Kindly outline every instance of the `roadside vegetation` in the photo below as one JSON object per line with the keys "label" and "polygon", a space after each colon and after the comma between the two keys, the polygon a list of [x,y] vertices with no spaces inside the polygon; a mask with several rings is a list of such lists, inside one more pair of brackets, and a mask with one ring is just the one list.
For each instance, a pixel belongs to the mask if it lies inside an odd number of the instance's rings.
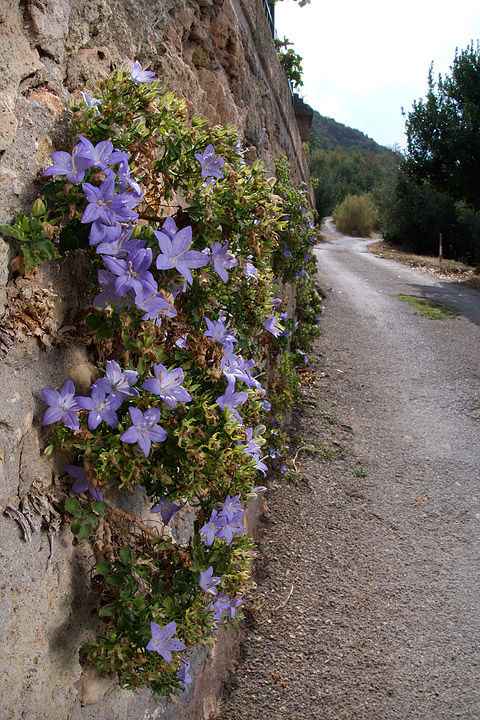
{"label": "roadside vegetation", "polygon": [[[367,193],[378,214],[377,228],[388,245],[403,252],[432,257],[440,255],[440,235],[442,242],[442,260],[459,261],[470,267],[480,266],[480,171],[476,159],[480,150],[480,104],[478,92],[480,81],[480,48],[477,40],[462,51],[457,50],[449,74],[435,80],[432,65],[428,74],[428,90],[426,98],[414,102],[412,111],[406,115],[407,150],[405,154],[380,146],[362,133],[315,113],[311,137],[311,173],[316,183],[316,199],[319,216],[334,215],[339,230],[352,234],[352,225],[344,225],[345,201],[358,204]],[[457,272],[443,263],[440,271]],[[358,228],[357,233],[369,236],[369,229],[363,233]]]}

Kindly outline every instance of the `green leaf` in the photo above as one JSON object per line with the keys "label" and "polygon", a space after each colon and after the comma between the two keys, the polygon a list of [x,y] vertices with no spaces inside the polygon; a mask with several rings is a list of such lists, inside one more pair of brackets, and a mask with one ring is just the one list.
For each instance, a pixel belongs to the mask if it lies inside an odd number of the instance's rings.
{"label": "green leaf", "polygon": [[130,564],[132,560],[132,552],[130,548],[128,547],[124,547],[120,549],[120,557],[123,563],[126,565]]}
{"label": "green leaf", "polygon": [[163,602],[163,604],[165,608],[169,614],[172,614],[174,609],[174,604],[171,597],[166,597]]}
{"label": "green leaf", "polygon": [[124,578],[118,575],[111,575],[106,578],[107,582],[112,585],[118,587],[122,586],[124,582]]}
{"label": "green leaf", "polygon": [[101,562],[96,565],[96,572],[101,575],[108,575],[111,571],[111,564],[107,562]]}
{"label": "green leaf", "polygon": [[103,322],[103,318],[100,316],[93,314],[95,313],[89,313],[85,319],[85,323],[89,328],[94,330],[98,329]]}
{"label": "green leaf", "polygon": [[116,610],[116,605],[115,603],[111,603],[104,606],[99,609],[98,614],[101,617],[114,615]]}
{"label": "green leaf", "polygon": [[24,235],[18,228],[8,225],[0,225],[0,233],[8,237],[12,237],[18,240],[24,240]]}
{"label": "green leaf", "polygon": [[138,362],[137,365],[137,371],[140,376],[141,376],[145,373],[146,367],[146,362],[147,362],[145,357],[141,357]]}
{"label": "green leaf", "polygon": [[80,540],[87,539],[91,534],[93,529],[91,525],[89,524],[82,524],[79,530],[76,534]]}
{"label": "green leaf", "polygon": [[112,337],[113,336],[114,328],[110,325],[104,323],[97,328],[96,335],[99,338],[108,339]]}
{"label": "green leaf", "polygon": [[91,506],[94,511],[99,517],[103,518],[105,513],[105,503],[101,501],[92,501]]}
{"label": "green leaf", "polygon": [[24,245],[22,245],[22,251],[24,256],[25,262],[25,271],[27,272],[37,266],[37,261],[34,254]]}
{"label": "green leaf", "polygon": [[68,512],[73,514],[76,511],[80,508],[79,500],[76,498],[67,498],[65,501],[65,510]]}

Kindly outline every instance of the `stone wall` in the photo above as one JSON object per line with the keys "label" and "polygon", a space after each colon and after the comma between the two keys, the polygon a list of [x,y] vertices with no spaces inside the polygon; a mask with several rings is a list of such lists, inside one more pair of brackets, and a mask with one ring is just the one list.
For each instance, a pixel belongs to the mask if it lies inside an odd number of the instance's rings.
{"label": "stone wall", "polygon": [[[96,609],[85,591],[93,561],[84,548],[73,546],[69,527],[61,524],[54,504],[63,463],[43,458],[40,451],[43,404],[39,388],[60,386],[69,375],[80,393],[86,391],[95,371],[81,347],[64,347],[58,339],[67,334],[83,295],[75,279],[84,260],[80,252],[67,264],[45,262],[31,280],[9,274],[9,247],[0,239],[0,446],[0,669],[1,685],[0,720],[85,720],[123,718],[207,718],[219,680],[213,681],[212,658],[223,667],[228,660],[218,648],[208,660],[206,652],[200,649],[191,665],[197,675],[208,678],[209,692],[201,681],[178,705],[154,702],[147,691],[137,695],[119,689],[114,678],[102,677],[80,666],[79,644],[96,630]],[[49,163],[48,154],[67,143],[68,100],[82,89],[95,93],[95,81],[119,67],[127,55],[149,65],[167,88],[185,99],[191,112],[206,116],[211,123],[235,124],[244,143],[257,149],[252,152],[270,166],[281,151],[293,162],[297,179],[308,182],[308,170],[294,116],[287,80],[277,60],[272,38],[259,0],[1,0],[0,5],[0,223],[8,223],[16,212],[25,211],[36,194],[41,171]],[[140,513],[147,505],[140,489],[128,505]],[[21,529],[22,518],[30,515],[33,523]]]}

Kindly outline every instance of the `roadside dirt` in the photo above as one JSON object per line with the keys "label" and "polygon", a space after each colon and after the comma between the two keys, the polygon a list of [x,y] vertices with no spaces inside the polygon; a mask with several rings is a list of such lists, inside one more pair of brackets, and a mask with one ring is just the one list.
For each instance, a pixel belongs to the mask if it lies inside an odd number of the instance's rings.
{"label": "roadside dirt", "polygon": [[[368,254],[364,241],[339,237],[318,248],[320,284],[326,295],[321,335],[312,358],[313,382],[305,387],[304,404],[291,421],[292,455],[302,480],[297,483],[280,476],[270,485],[267,496],[269,512],[259,533],[254,587],[248,598],[244,639],[237,667],[225,689],[218,720],[464,720],[480,718],[480,495],[478,461],[480,310],[477,293],[441,283]],[[426,320],[392,296],[403,292],[447,301],[460,315],[447,321]],[[316,453],[299,449],[304,445],[317,445]]]}

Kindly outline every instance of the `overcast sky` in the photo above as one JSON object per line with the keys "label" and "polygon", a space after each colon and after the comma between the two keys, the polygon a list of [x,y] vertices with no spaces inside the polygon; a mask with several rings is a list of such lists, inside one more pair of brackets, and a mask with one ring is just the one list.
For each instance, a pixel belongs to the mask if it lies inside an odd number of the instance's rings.
{"label": "overcast sky", "polygon": [[401,4],[380,0],[311,0],[311,4],[302,8],[293,0],[283,0],[275,5],[275,21],[278,38],[286,37],[294,43],[294,50],[303,57],[303,88],[299,89],[306,102],[322,114],[360,130],[381,144],[391,146],[395,144],[405,147],[404,122],[401,112],[402,106],[408,113],[414,100],[425,97],[428,88],[427,79],[430,63],[434,61],[434,77],[448,72],[454,58],[456,46],[464,50],[470,42],[480,37],[480,0],[454,0],[448,3],[437,0],[402,0]]}

